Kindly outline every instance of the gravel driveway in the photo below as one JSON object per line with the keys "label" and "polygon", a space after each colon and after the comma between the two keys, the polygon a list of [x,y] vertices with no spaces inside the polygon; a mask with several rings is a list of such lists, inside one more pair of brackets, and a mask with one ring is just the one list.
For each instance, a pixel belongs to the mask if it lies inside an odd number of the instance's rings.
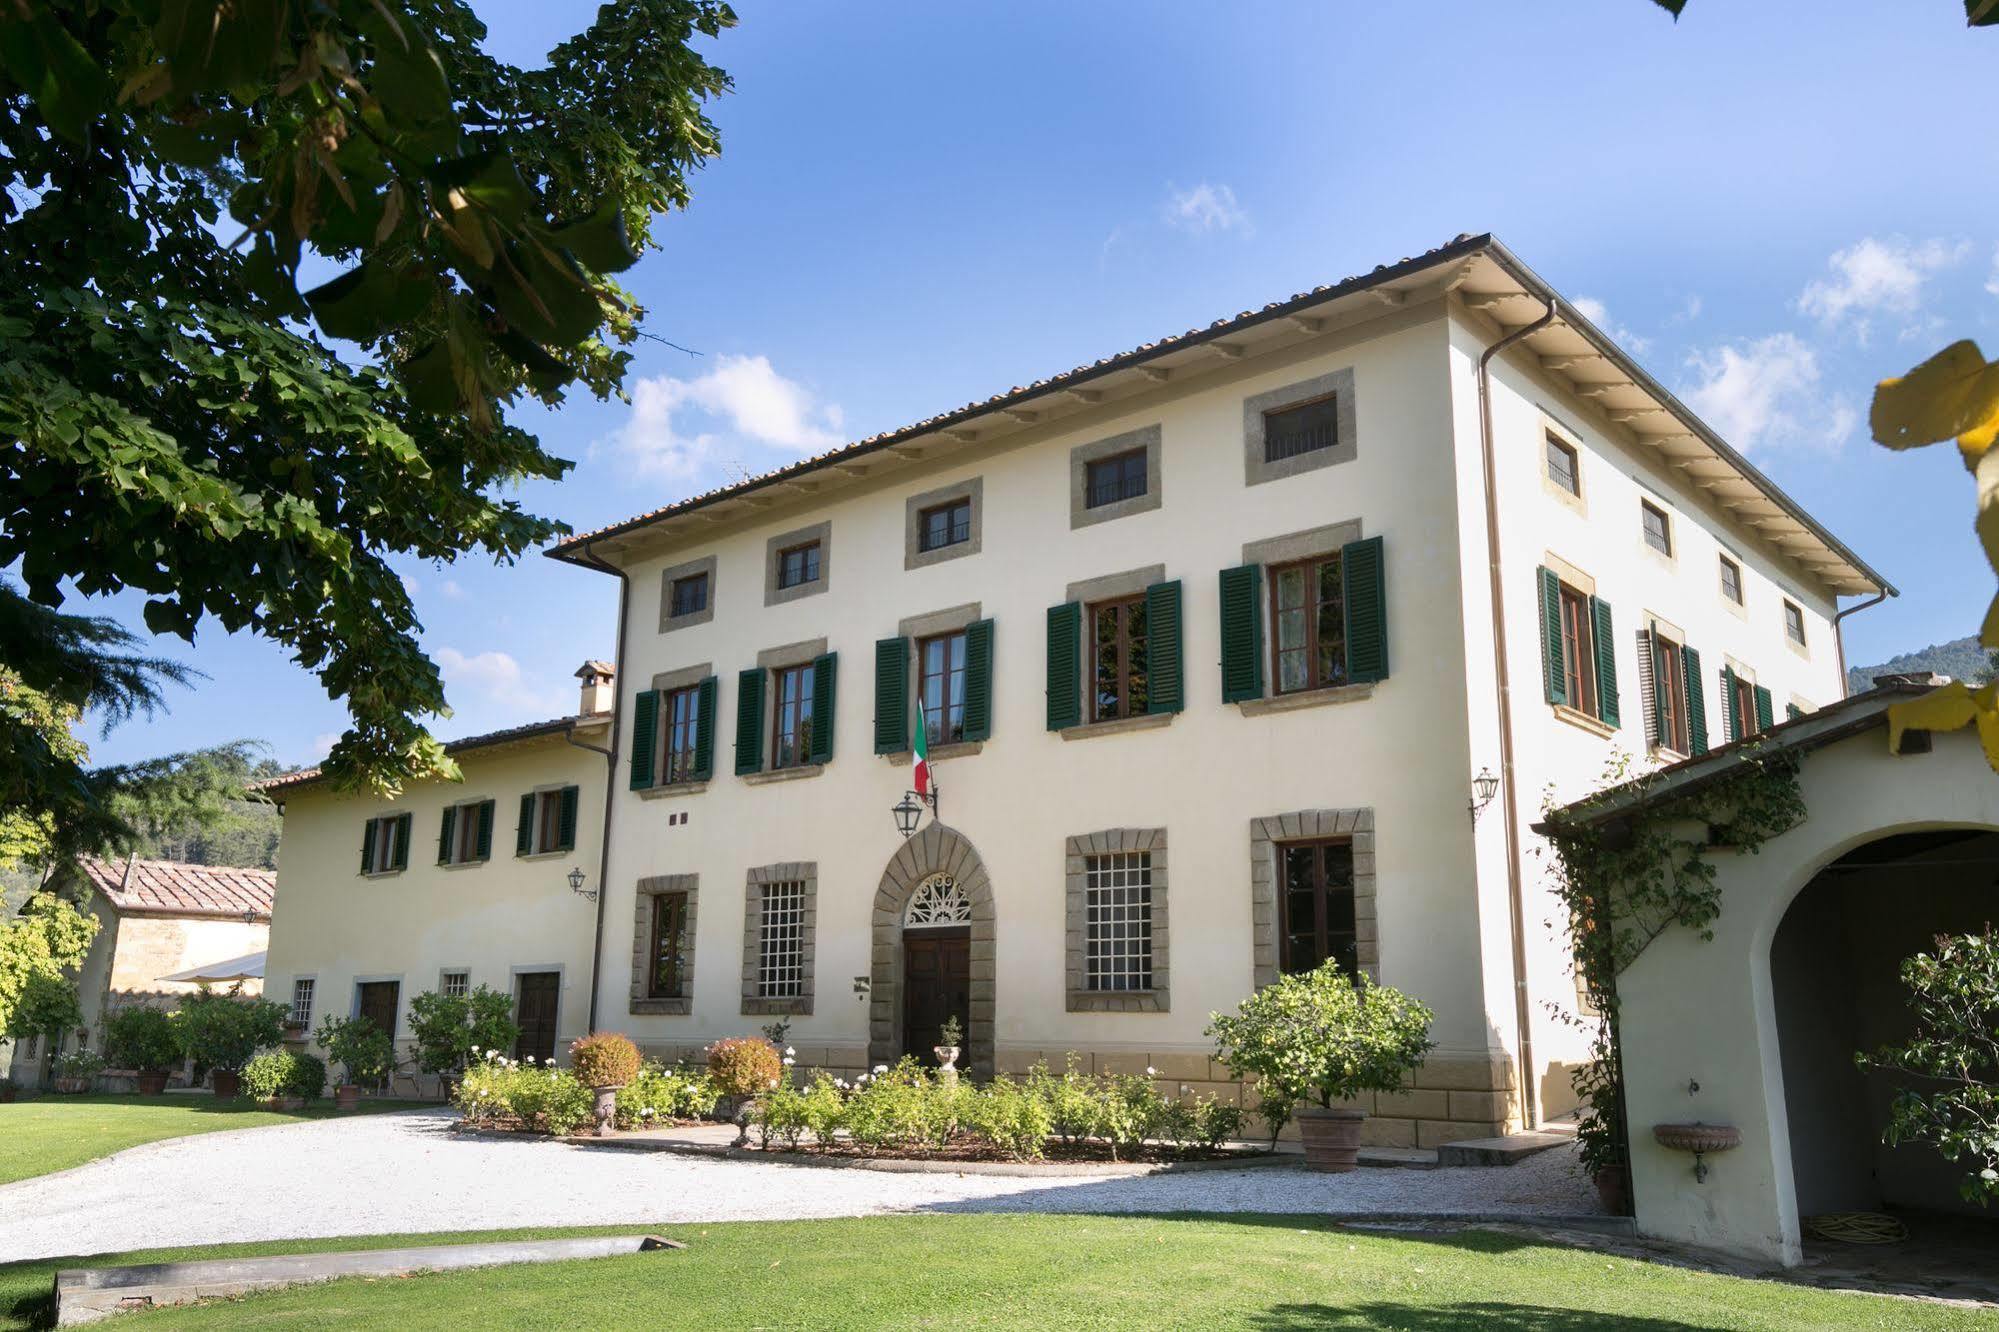
{"label": "gravel driveway", "polygon": [[0,1187],[0,1261],[193,1244],[303,1237],[537,1226],[651,1224],[847,1216],[914,1211],[1229,1212],[1355,1213],[1384,1211],[1532,1215],[1594,1213],[1596,1200],[1567,1148],[1545,1152],[1511,1168],[1367,1169],[1339,1177],[1270,1167],[1146,1176],[1022,1178],[831,1169],[653,1153],[602,1151],[543,1140],[454,1139],[447,1111],[384,1114],[202,1135],[143,1146],[56,1176]]}

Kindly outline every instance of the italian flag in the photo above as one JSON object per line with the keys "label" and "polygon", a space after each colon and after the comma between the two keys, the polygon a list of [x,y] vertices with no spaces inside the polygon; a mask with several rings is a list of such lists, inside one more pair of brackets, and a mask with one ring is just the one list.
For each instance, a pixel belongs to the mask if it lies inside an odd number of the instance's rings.
{"label": "italian flag", "polygon": [[917,795],[927,800],[931,792],[931,777],[927,757],[927,727],[920,697],[915,702],[913,748],[913,783]]}

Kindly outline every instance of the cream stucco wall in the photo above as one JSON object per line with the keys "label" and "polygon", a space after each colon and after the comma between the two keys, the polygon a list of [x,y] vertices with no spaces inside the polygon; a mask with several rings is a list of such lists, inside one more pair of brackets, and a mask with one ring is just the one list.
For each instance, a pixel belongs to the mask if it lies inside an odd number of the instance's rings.
{"label": "cream stucco wall", "polygon": [[[1794,1264],[1800,1257],[1800,1211],[1772,966],[1772,943],[1789,907],[1820,869],[1848,851],[1891,834],[1938,828],[1999,828],[1999,787],[1969,731],[1935,735],[1932,753],[1894,757],[1887,753],[1885,730],[1875,728],[1808,756],[1799,778],[1809,817],[1799,826],[1767,842],[1756,856],[1714,851],[1722,909],[1710,942],[1683,928],[1660,935],[1619,977],[1635,1208],[1640,1233]],[[1739,1149],[1710,1157],[1707,1181],[1695,1181],[1689,1159],[1655,1144],[1653,1124],[1695,1121],[1735,1125],[1743,1135]],[[1928,909],[1919,899],[1906,899],[1910,912]]]}
{"label": "cream stucco wall", "polygon": [[[266,976],[269,997],[290,1004],[296,978],[315,980],[313,1028],[329,1013],[345,1017],[355,1011],[358,981],[399,981],[398,1047],[407,1050],[409,1001],[418,993],[437,989],[444,970],[469,970],[469,983],[512,992],[519,971],[560,971],[557,1048],[587,1030],[590,951],[595,905],[570,891],[565,875],[581,866],[595,885],[601,843],[605,758],[554,735],[523,744],[459,754],[463,783],[414,783],[394,802],[309,787],[284,793],[283,847]],[[514,834],[521,794],[567,783],[580,787],[576,845],[573,850],[517,858]],[[491,858],[487,862],[449,867],[435,863],[441,811],[452,804],[489,798],[496,802]],[[405,811],[413,817],[407,870],[365,877],[359,871],[364,826],[368,818]],[[602,744],[604,726],[578,730],[581,742]]]}

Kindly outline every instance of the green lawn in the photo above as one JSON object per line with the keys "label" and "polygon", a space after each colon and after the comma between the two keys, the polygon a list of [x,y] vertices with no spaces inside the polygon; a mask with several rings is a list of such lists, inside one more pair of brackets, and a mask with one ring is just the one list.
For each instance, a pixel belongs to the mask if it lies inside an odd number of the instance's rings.
{"label": "green lawn", "polygon": [[[687,1251],[377,1281],[353,1280],[120,1319],[119,1327],[232,1328],[689,1328],[707,1332],[759,1328],[997,1327],[1113,1329],[1183,1327],[1289,1330],[1382,1328],[1557,1332],[1596,1328],[1675,1332],[1691,1329],[1999,1328],[1999,1315],[1689,1272],[1487,1232],[1420,1238],[1341,1232],[1320,1217],[1130,1217],[928,1214],[827,1221],[716,1224],[667,1228]],[[118,1262],[632,1230],[528,1231],[260,1244],[116,1256]],[[54,1261],[0,1267],[0,1317],[19,1327],[45,1326]]]}
{"label": "green lawn", "polygon": [[[154,1097],[99,1095],[63,1096],[51,1095],[0,1105],[0,1185],[73,1167],[126,1148],[163,1139],[222,1130],[264,1126],[335,1115],[331,1100],[315,1102],[300,1112],[271,1112],[248,1100],[221,1101],[209,1095],[174,1095]],[[362,1111],[411,1108],[416,1102],[362,1099]]]}

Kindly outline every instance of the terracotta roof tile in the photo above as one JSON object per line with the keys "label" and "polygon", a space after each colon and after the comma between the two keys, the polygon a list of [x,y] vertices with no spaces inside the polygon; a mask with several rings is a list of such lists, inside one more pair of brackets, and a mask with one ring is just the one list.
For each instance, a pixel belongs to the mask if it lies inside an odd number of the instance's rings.
{"label": "terracotta roof tile", "polygon": [[138,859],[117,862],[84,857],[77,863],[84,874],[118,911],[140,911],[195,915],[241,917],[247,912],[267,921],[271,913],[276,885],[275,870],[202,865],[179,862]]}

